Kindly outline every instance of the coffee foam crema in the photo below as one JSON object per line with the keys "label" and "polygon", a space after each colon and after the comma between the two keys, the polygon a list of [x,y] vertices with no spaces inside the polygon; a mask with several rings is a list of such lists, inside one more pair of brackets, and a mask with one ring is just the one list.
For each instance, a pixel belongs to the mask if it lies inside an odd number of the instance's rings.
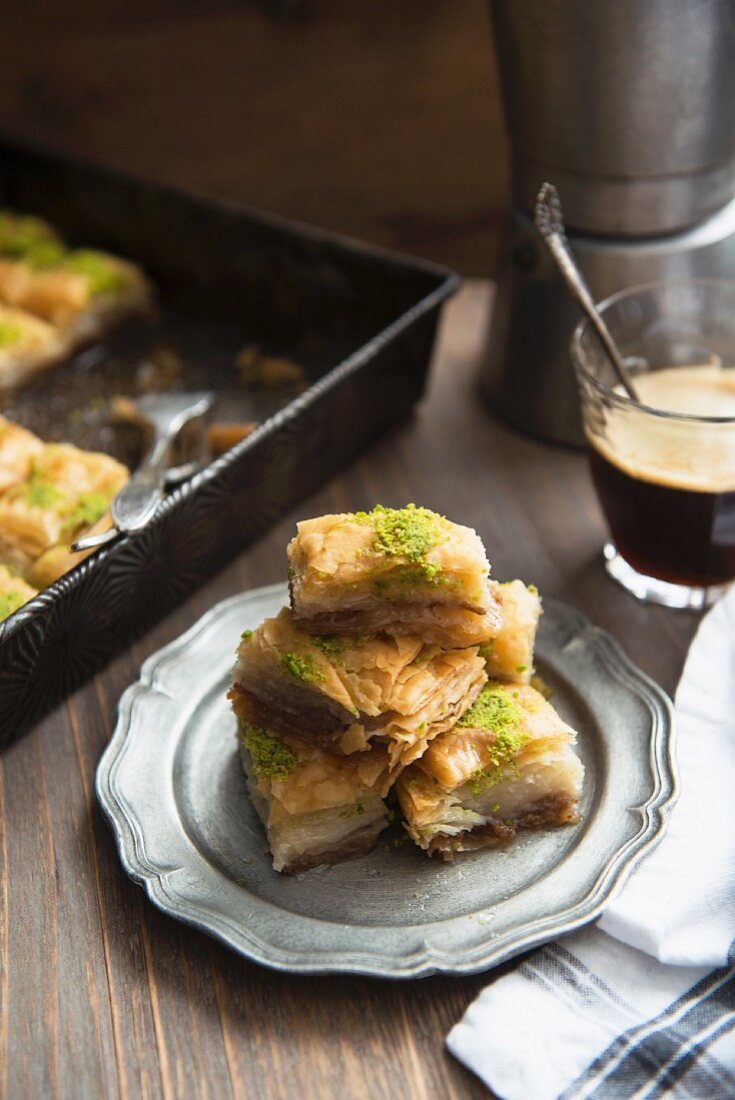
{"label": "coffee foam crema", "polygon": [[634,409],[606,409],[604,437],[587,425],[588,442],[607,460],[634,478],[672,487],[704,492],[735,492],[735,371],[709,365],[668,368],[637,376],[635,384],[641,403],[660,411],[698,416],[733,417],[733,424],[716,425],[662,418]]}

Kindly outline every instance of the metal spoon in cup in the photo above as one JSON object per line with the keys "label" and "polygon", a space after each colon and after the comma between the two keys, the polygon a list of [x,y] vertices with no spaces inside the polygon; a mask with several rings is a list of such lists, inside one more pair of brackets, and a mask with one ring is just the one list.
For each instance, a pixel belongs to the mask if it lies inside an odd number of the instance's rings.
{"label": "metal spoon in cup", "polygon": [[538,193],[535,210],[535,223],[573,296],[585,312],[598,335],[613,367],[616,375],[627,396],[640,403],[639,397],[629,374],[624,360],[605,322],[596,307],[591,293],[570,249],[565,229],[560,199],[556,186],[546,181]]}

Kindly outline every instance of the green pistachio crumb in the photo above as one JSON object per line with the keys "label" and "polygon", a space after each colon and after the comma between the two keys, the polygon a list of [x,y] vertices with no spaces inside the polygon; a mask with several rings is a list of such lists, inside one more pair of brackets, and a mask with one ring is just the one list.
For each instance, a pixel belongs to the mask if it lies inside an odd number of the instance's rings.
{"label": "green pistachio crumb", "polygon": [[496,802],[491,805],[491,813],[495,814],[496,813],[500,810],[500,804]]}
{"label": "green pistachio crumb", "polygon": [[301,762],[300,758],[292,749],[262,728],[241,723],[240,736],[243,744],[252,758],[255,769],[259,776],[276,781],[286,781]]}
{"label": "green pistachio crumb", "polygon": [[80,528],[91,526],[100,520],[107,510],[109,503],[108,497],[104,494],[99,492],[90,492],[80,496],[77,501],[67,512],[65,518],[65,532],[75,531]]}
{"label": "green pistachio crumb", "polygon": [[119,268],[104,254],[91,250],[79,250],[68,254],[64,262],[65,268],[86,278],[92,295],[108,294],[113,295],[118,294],[129,285],[130,279],[126,271]]}
{"label": "green pistachio crumb", "polygon": [[4,620],[21,607],[27,601],[18,591],[12,590],[0,594],[0,621]]}
{"label": "green pistachio crumb", "polygon": [[40,219],[30,215],[15,214],[4,210],[0,215],[0,255],[18,257],[23,256],[30,250],[42,243],[55,240],[55,235],[52,229]]}
{"label": "green pistachio crumb", "polygon": [[250,641],[253,635],[253,631],[251,629],[247,629],[242,631],[241,636],[242,641]]}
{"label": "green pistachio crumb", "polygon": [[371,512],[360,512],[350,515],[353,522],[373,526],[375,534],[373,550],[390,559],[404,559],[411,567],[401,571],[397,578],[400,583],[409,584],[423,581],[436,582],[441,574],[440,566],[426,557],[428,553],[440,540],[443,517],[427,509],[411,504],[402,509],[391,509],[378,504]]}
{"label": "green pistachio crumb", "polygon": [[520,674],[525,673],[528,669],[528,665],[524,664],[519,664],[516,668],[516,672]]}
{"label": "green pistachio crumb", "polygon": [[31,507],[47,510],[56,506],[65,499],[63,493],[56,486],[40,477],[37,473],[32,473],[28,481],[12,489],[8,495],[10,499],[22,501]]}
{"label": "green pistachio crumb", "polygon": [[22,256],[23,262],[36,271],[42,271],[51,270],[60,266],[64,258],[65,254],[63,247],[53,240],[45,240],[37,243],[27,249]]}
{"label": "green pistachio crumb", "polygon": [[523,711],[512,696],[518,694],[510,692],[501,684],[490,682],[482,690],[476,701],[467,713],[458,721],[458,726],[491,731],[495,738],[487,747],[487,764],[472,776],[470,782],[472,793],[478,794],[482,790],[497,783],[513,768],[515,756],[528,739],[528,735],[523,726]]}
{"label": "green pistachio crumb", "polygon": [[325,675],[316,666],[313,659],[309,656],[287,651],[281,655],[280,662],[282,670],[294,678],[307,682],[314,683],[324,682]]}
{"label": "green pistachio crumb", "polygon": [[351,640],[347,638],[327,635],[313,637],[313,643],[317,649],[319,649],[323,655],[333,662],[347,649],[351,647]]}
{"label": "green pistachio crumb", "polygon": [[10,320],[0,320],[0,348],[8,348],[18,342],[22,335],[22,329],[20,325]]}

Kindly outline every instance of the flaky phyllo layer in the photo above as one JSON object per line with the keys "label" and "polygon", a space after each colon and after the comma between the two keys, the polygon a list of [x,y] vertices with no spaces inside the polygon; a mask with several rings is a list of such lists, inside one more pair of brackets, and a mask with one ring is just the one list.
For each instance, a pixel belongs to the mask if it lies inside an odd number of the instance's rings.
{"label": "flaky phyllo layer", "polygon": [[412,635],[445,648],[474,645],[494,636],[500,625],[499,603],[489,583],[489,565],[481,540],[473,530],[460,526],[429,510],[411,505],[400,510],[377,507],[372,512],[329,515],[298,523],[296,536],[288,546],[289,574],[294,617],[305,630],[319,634],[331,633]]}
{"label": "flaky phyllo layer", "polygon": [[275,870],[290,874],[306,870],[324,863],[334,863],[368,853],[388,820],[382,797],[390,785],[388,753],[382,745],[349,757],[340,756],[296,738],[277,738],[269,731],[239,720],[238,735],[244,768],[252,801],[265,827]]}
{"label": "flaky phyllo layer", "polygon": [[433,742],[418,762],[400,774],[396,787],[409,834],[421,848],[449,859],[457,852],[511,840],[519,828],[540,828],[576,822],[584,768],[573,750],[576,734],[536,690],[526,685],[503,685],[493,681],[484,688],[477,701],[452,730]]}
{"label": "flaky phyllo layer", "polygon": [[483,661],[476,649],[442,650],[415,637],[313,636],[297,627],[289,610],[284,608],[275,619],[266,620],[257,630],[243,635],[233,673],[233,695],[237,696],[238,713],[247,721],[346,754],[364,751],[371,743],[386,743],[394,770],[413,761],[433,738],[448,729],[470,707],[486,680]]}
{"label": "flaky phyllo layer", "polygon": [[520,579],[503,583],[492,582],[501,609],[502,623],[495,637],[483,644],[479,650],[486,662],[486,668],[489,678],[511,683],[529,683],[533,674],[534,649],[537,630],[541,612],[541,602],[537,589],[532,585],[526,586]]}

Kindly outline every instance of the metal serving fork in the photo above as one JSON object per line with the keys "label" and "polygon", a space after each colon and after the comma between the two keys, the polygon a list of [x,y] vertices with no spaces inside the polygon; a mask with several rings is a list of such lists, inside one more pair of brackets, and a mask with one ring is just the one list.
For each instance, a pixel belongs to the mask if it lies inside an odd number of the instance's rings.
{"label": "metal serving fork", "polygon": [[150,452],[113,500],[110,511],[114,527],[104,532],[78,539],[70,548],[74,551],[82,551],[100,547],[121,534],[133,534],[143,529],[153,517],[162,499],[167,478],[166,460],[170,444],[187,422],[205,413],[210,407],[215,397],[211,392],[202,391],[179,394],[148,395],[135,401],[136,410],[154,426],[154,438]]}

